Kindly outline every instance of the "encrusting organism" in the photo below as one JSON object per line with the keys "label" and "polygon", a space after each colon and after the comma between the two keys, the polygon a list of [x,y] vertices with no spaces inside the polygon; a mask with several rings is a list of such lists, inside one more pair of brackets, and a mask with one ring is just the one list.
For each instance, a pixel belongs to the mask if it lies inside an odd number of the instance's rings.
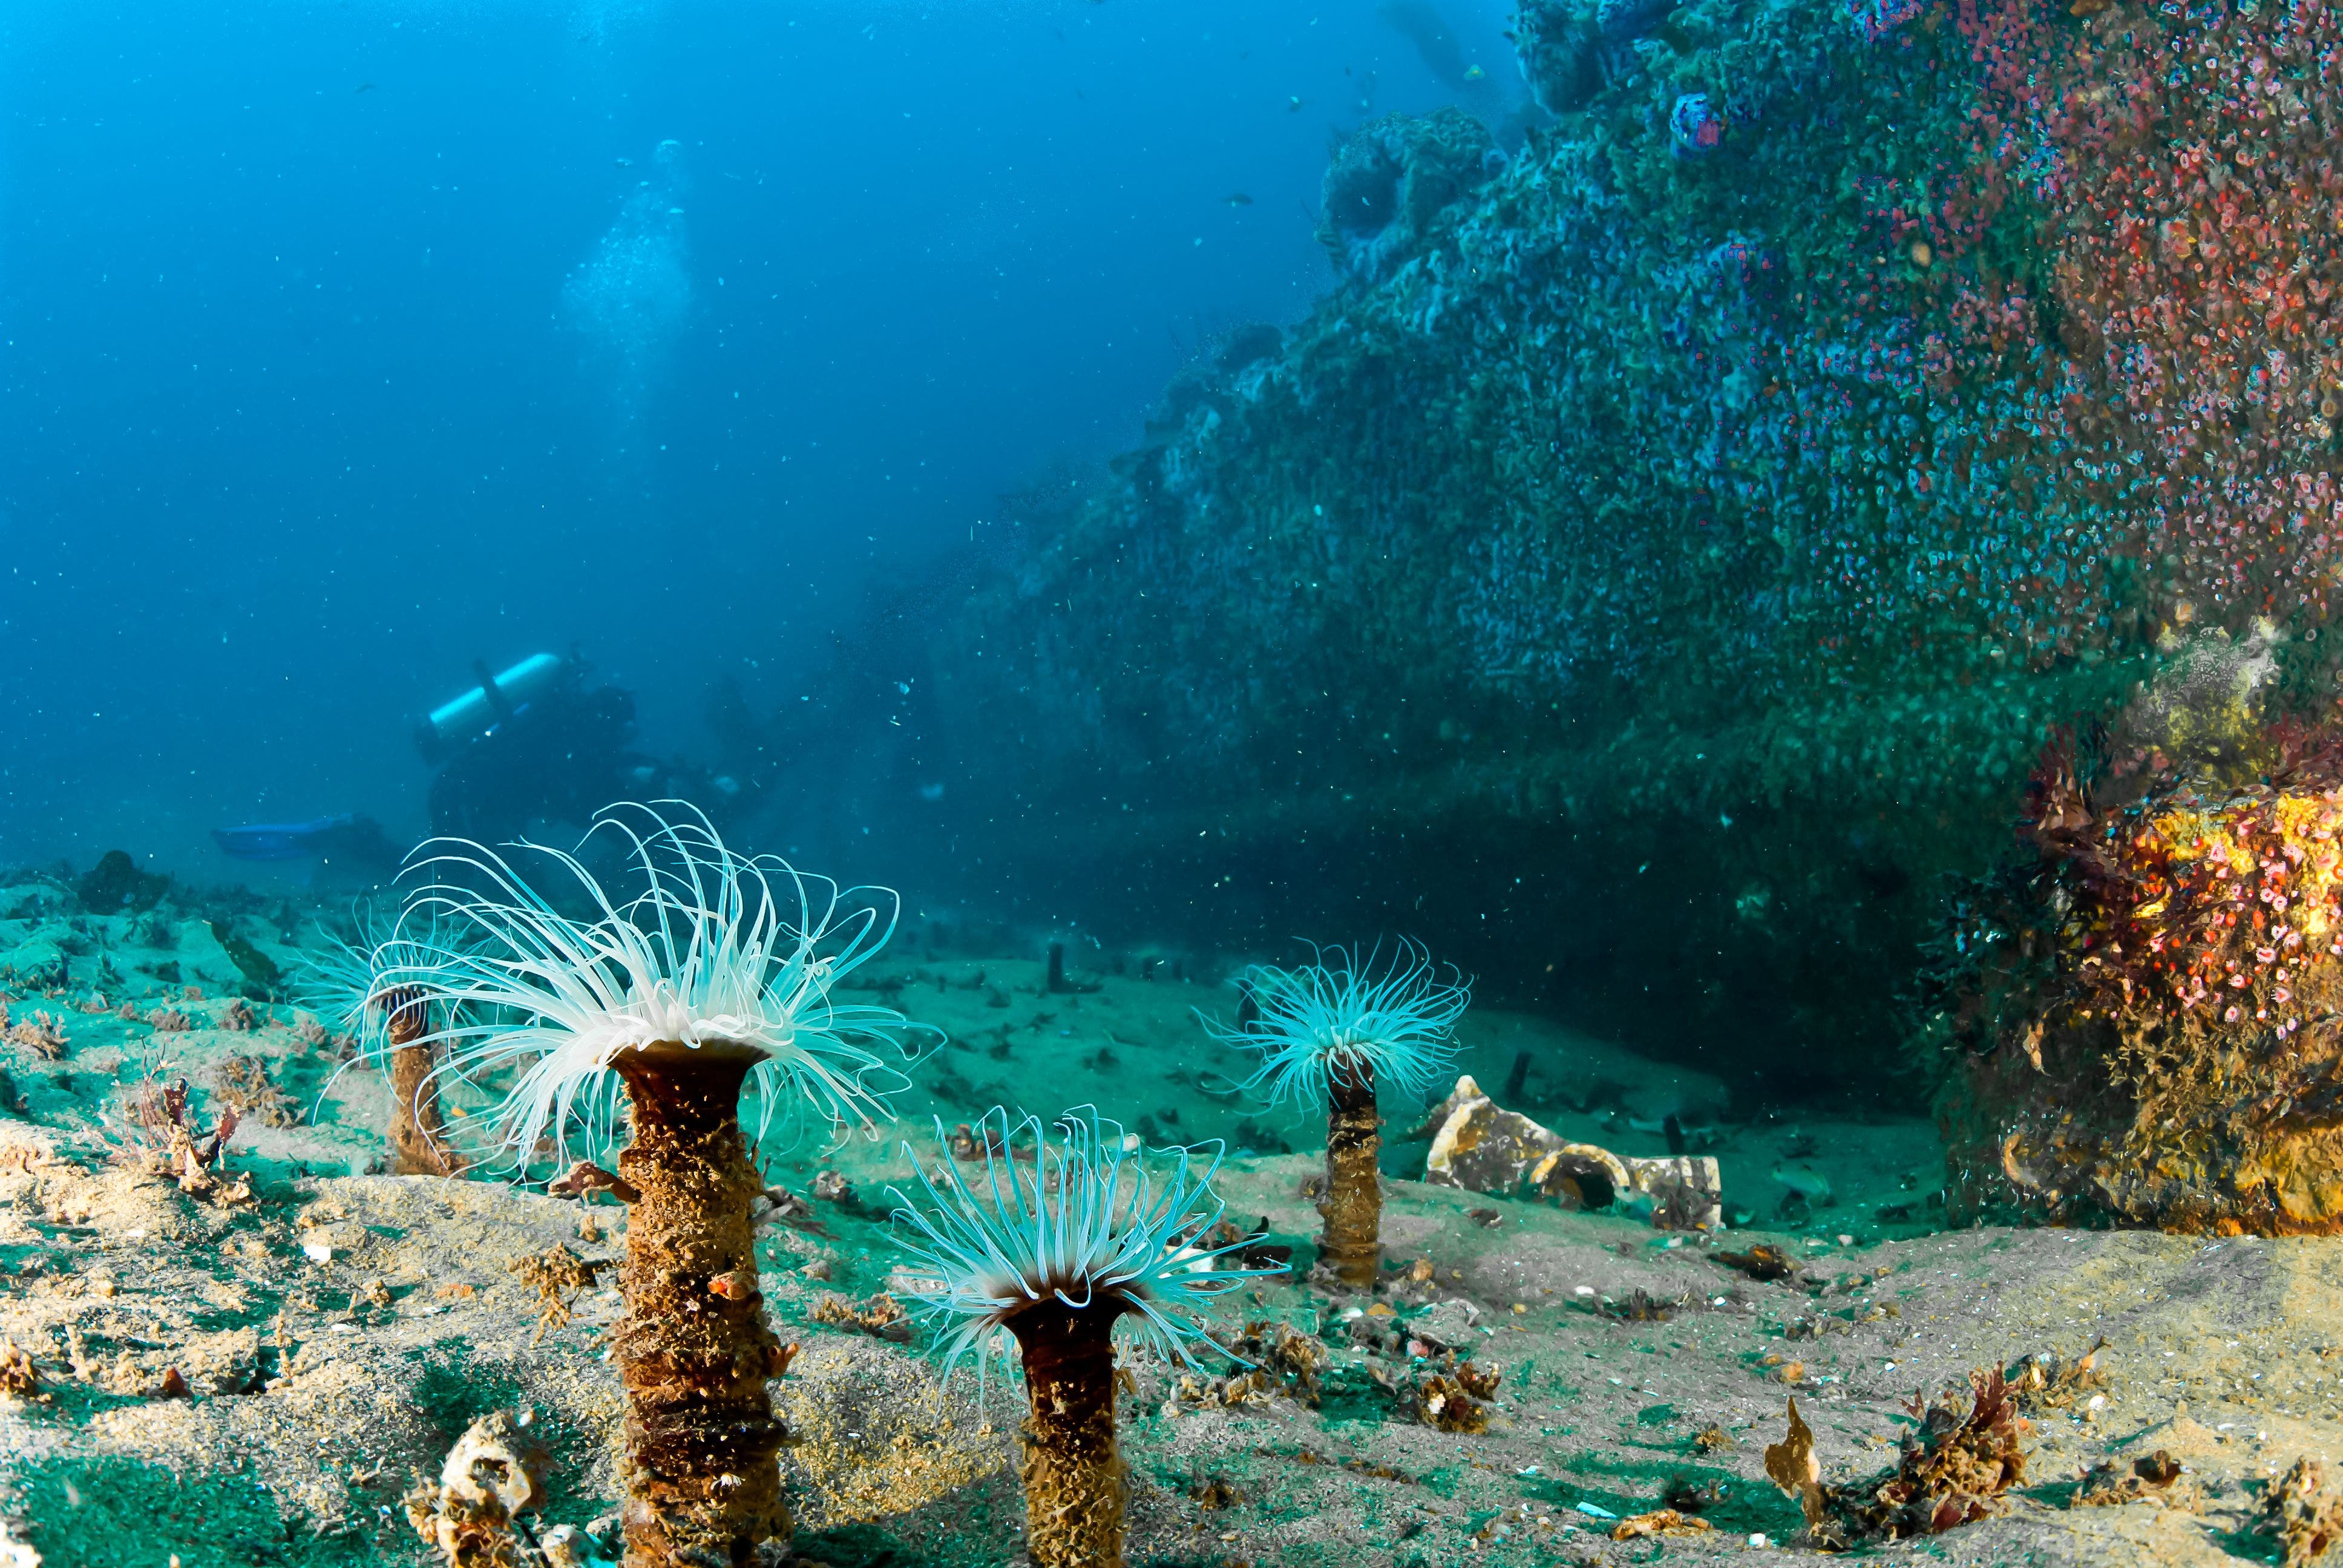
{"label": "encrusting organism", "polygon": [[608,808],[588,832],[624,839],[639,888],[618,903],[576,855],[529,844],[598,915],[571,919],[494,852],[465,840],[435,840],[422,863],[439,879],[411,896],[401,926],[417,956],[376,976],[382,995],[418,986],[432,1000],[437,1028],[424,1038],[446,1052],[435,1076],[475,1086],[509,1068],[518,1076],[485,1120],[515,1166],[526,1171],[543,1137],[560,1158],[579,1119],[592,1139],[615,1109],[612,1078],[624,1085],[633,1136],[617,1161],[631,1200],[621,1287],[628,1314],[613,1347],[627,1401],[625,1540],[628,1568],[747,1562],[759,1543],[790,1533],[776,1458],[785,1438],[766,1385],[786,1364],[786,1351],[767,1325],[753,1249],[753,1204],[763,1191],[740,1121],[743,1092],[758,1101],[759,1138],[779,1111],[809,1109],[830,1127],[872,1126],[902,1081],[872,1048],[903,1051],[908,1024],[891,1009],[832,1005],[830,988],[880,949],[894,927],[894,896],[804,876],[774,859],[735,853],[696,812],[671,821],[647,806]]}
{"label": "encrusting organism", "polygon": [[543,1510],[548,1495],[544,1473],[549,1457],[529,1432],[532,1412],[525,1410],[517,1415],[500,1411],[478,1419],[446,1456],[437,1485],[420,1484],[403,1500],[410,1525],[449,1568],[519,1568],[548,1560],[536,1551],[520,1516]]}
{"label": "encrusting organism", "polygon": [[2020,825],[2031,852],[1956,887],[1946,929],[1922,977],[1921,1040],[1942,1050],[1946,1073],[1936,1108],[1947,1151],[1949,1213],[1958,1221],[2008,1208],[2062,1222],[2145,1224],[2182,1232],[2331,1233],[2343,1229],[2343,716],[2323,703],[2299,711],[2283,693],[2258,699],[2249,678],[2254,653],[2217,642],[2114,719],[2055,734],[2029,785]]}
{"label": "encrusting organism", "polygon": [[920,1172],[922,1202],[890,1188],[910,1308],[922,1321],[938,1326],[946,1374],[973,1352],[980,1377],[992,1354],[1015,1340],[1031,1401],[1022,1462],[1030,1553],[1041,1568],[1118,1568],[1122,1563],[1127,1479],[1117,1450],[1113,1409],[1116,1326],[1128,1321],[1137,1344],[1184,1367],[1198,1368],[1191,1346],[1225,1353],[1193,1315],[1220,1292],[1282,1269],[1224,1265],[1246,1243],[1208,1244],[1223,1206],[1211,1191],[1221,1151],[1199,1170],[1190,1150],[1169,1151],[1170,1169],[1152,1172],[1127,1144],[1121,1127],[1082,1110],[1061,1118],[1053,1141],[1036,1117],[1014,1123],[998,1108],[983,1120],[983,1171],[971,1177],[950,1156],[924,1164],[905,1146]]}
{"label": "encrusting organism", "polygon": [[[226,1178],[221,1161],[240,1121],[234,1105],[222,1105],[208,1133],[204,1132],[191,1108],[189,1085],[183,1077],[165,1084],[150,1073],[124,1094],[118,1115],[100,1112],[110,1131],[106,1142],[111,1161],[154,1175],[173,1177],[184,1193],[224,1204],[251,1203],[256,1197],[248,1172]],[[120,1140],[110,1134],[118,1129]]]}
{"label": "encrusting organism", "polygon": [[0,1037],[30,1051],[39,1060],[52,1061],[61,1060],[66,1053],[68,1038],[61,1021],[45,1010],[35,1010],[29,1018],[10,1021],[5,1003],[0,1003]]}
{"label": "encrusting organism", "polygon": [[1379,947],[1362,959],[1344,948],[1313,949],[1320,961],[1291,970],[1258,965],[1248,968],[1236,981],[1252,1000],[1258,1015],[1234,1029],[1206,1017],[1206,1028],[1222,1043],[1257,1052],[1262,1064],[1242,1086],[1276,1102],[1324,1103],[1329,1110],[1322,1261],[1344,1287],[1372,1289],[1381,1263],[1378,1085],[1386,1083],[1419,1101],[1440,1081],[1455,1056],[1454,1027],[1469,1002],[1471,983],[1452,969],[1444,980],[1423,947],[1403,939],[1387,961]]}

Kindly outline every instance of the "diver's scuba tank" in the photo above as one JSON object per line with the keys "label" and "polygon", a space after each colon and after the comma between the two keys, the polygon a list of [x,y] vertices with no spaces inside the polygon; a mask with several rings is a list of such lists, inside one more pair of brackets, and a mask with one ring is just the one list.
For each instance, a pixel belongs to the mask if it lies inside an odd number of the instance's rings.
{"label": "diver's scuba tank", "polygon": [[482,660],[473,665],[479,683],[433,710],[417,725],[416,742],[427,763],[435,765],[514,713],[518,709],[555,689],[569,673],[569,664],[558,656],[541,651],[493,676]]}

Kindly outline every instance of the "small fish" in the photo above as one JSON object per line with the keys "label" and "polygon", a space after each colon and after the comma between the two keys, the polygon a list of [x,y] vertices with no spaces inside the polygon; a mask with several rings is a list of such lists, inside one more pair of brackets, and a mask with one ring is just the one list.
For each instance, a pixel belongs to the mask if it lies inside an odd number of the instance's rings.
{"label": "small fish", "polygon": [[616,157],[614,161],[614,166],[620,168],[626,168],[633,166],[633,160],[626,157]]}
{"label": "small fish", "polygon": [[364,94],[374,89],[376,85],[370,81],[360,84],[355,90],[354,95]]}
{"label": "small fish", "polygon": [[1827,1176],[1807,1165],[1785,1163],[1776,1165],[1771,1172],[1772,1179],[1812,1204],[1827,1203],[1832,1197],[1832,1185]]}
{"label": "small fish", "polygon": [[1240,191],[1232,193],[1224,198],[1226,204],[1233,207],[1248,206],[1253,204],[1253,198],[1247,193]]}
{"label": "small fish", "polygon": [[1477,81],[1485,79],[1486,74],[1483,67],[1475,65],[1469,67],[1464,73],[1463,79],[1469,81]]}
{"label": "small fish", "polygon": [[1290,95],[1288,101],[1288,112],[1299,112],[1304,106],[1304,102],[1299,95]]}

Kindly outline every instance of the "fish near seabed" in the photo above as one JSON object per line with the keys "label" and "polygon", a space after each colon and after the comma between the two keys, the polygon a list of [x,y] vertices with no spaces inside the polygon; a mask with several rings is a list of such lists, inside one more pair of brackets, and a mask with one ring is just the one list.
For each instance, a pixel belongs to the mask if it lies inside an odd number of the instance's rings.
{"label": "fish near seabed", "polygon": [[1784,1162],[1775,1166],[1771,1173],[1772,1179],[1813,1206],[1825,1205],[1831,1201],[1833,1189],[1828,1177],[1811,1166],[1800,1163]]}

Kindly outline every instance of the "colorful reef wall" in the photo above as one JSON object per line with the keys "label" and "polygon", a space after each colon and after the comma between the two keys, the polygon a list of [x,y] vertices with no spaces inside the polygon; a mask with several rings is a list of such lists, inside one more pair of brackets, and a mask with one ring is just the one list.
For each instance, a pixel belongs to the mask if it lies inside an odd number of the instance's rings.
{"label": "colorful reef wall", "polygon": [[1553,119],[1509,156],[1462,114],[1372,122],[1333,160],[1321,235],[1343,281],[1295,328],[1242,333],[1174,384],[1145,440],[1068,516],[1029,518],[1016,567],[940,635],[935,670],[975,777],[1092,866],[1192,828],[1307,874],[1473,888],[1415,910],[1477,940],[1483,963],[1565,991],[1596,1022],[1669,1049],[1723,1030],[1812,1072],[1877,1059],[1903,981],[1943,908],[1936,876],[2007,854],[2024,779],[2056,725],[2115,711],[2180,650],[2251,638],[2273,711],[2322,709],[2343,675],[2327,625],[2343,577],[2343,255],[2337,156],[2343,16],[2316,1],[2044,5],[2017,0],[1696,0],[1683,5],[1524,2],[1516,27],[1525,75]]}

